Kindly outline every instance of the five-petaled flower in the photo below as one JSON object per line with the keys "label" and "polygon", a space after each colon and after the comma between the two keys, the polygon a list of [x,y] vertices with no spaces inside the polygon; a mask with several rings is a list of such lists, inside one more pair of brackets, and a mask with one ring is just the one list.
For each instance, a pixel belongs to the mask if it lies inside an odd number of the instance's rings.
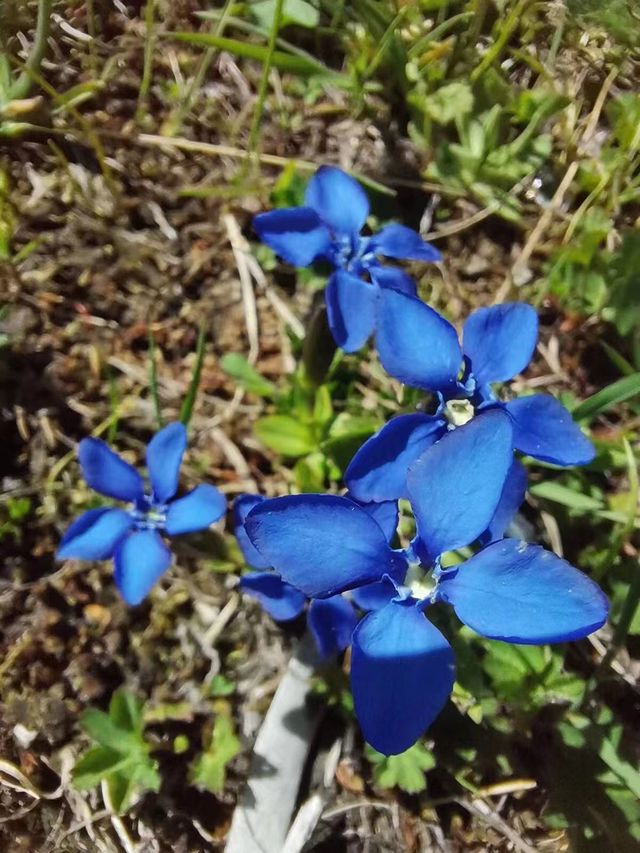
{"label": "five-petaled flower", "polygon": [[[567,409],[551,396],[544,394],[525,395],[502,403],[493,393],[491,383],[509,381],[529,365],[537,341],[538,323],[535,310],[524,303],[510,303],[480,309],[471,314],[464,325],[462,345],[453,326],[428,305],[395,292],[387,291],[381,295],[380,324],[377,341],[381,362],[389,373],[409,385],[435,393],[438,403],[436,414],[417,412],[394,417],[362,446],[352,460],[345,474],[345,482],[359,500],[386,500],[407,497],[407,469],[422,453],[450,430],[469,421],[475,416],[499,408],[507,412],[512,422],[514,449],[538,459],[563,466],[586,464],[593,459],[595,452],[592,444],[575,423]],[[520,463],[514,463],[506,488],[525,491],[526,477]]]}
{"label": "five-petaled flower", "polygon": [[351,589],[368,594],[371,612],[358,623],[352,638],[351,681],[356,713],[367,741],[383,754],[397,754],[407,749],[439,714],[455,682],[452,647],[423,611],[438,601],[450,604],[461,621],[484,637],[522,644],[561,642],[584,637],[604,624],[609,606],[599,587],[570,564],[539,546],[508,538],[495,540],[454,568],[442,568],[442,554],[470,544],[480,538],[495,515],[512,461],[512,422],[504,411],[494,410],[447,434],[408,468],[407,487],[417,524],[417,536],[406,551],[392,549],[378,523],[351,500],[331,495],[297,495],[263,501],[250,512],[244,524],[253,546],[284,579],[309,597],[321,599]]}
{"label": "five-petaled flower", "polygon": [[441,259],[440,253],[413,230],[400,224],[389,224],[370,237],[360,234],[369,213],[369,204],[366,194],[358,182],[336,167],[322,166],[312,177],[306,189],[303,206],[276,210],[257,215],[254,219],[254,227],[261,240],[286,261],[296,266],[307,266],[317,259],[327,260],[334,268],[325,292],[328,320],[335,342],[347,352],[353,352],[361,348],[376,328],[378,313],[378,295],[389,290],[402,292],[412,298],[416,296],[415,282],[401,269],[381,265],[379,256],[396,259],[435,262]]}
{"label": "five-petaled flower", "polygon": [[83,438],[77,450],[84,478],[89,486],[103,495],[130,503],[131,508],[102,507],[85,511],[66,531],[57,553],[58,559],[104,560],[114,557],[115,581],[125,601],[132,606],[140,603],[171,563],[171,553],[162,539],[161,533],[169,536],[202,530],[221,518],[226,510],[226,500],[216,488],[208,484],[201,484],[183,497],[176,499],[181,461],[186,447],[186,428],[180,423],[171,423],[157,433],[147,446],[146,457],[150,486],[147,490],[143,478],[132,466],[117,455],[101,439]]}
{"label": "five-petaled flower", "polygon": [[[268,560],[254,547],[246,532],[245,523],[250,511],[265,501],[264,496],[244,494],[235,499],[233,514],[234,533],[247,564],[258,571],[248,572],[241,577],[239,585],[244,592],[258,601],[265,610],[275,621],[284,622],[295,619],[303,613],[308,599],[300,590],[285,582],[271,567]],[[344,596],[339,594],[322,599],[315,599],[310,602],[307,611],[307,625],[322,660],[326,660],[343,651],[349,646],[358,618],[353,606]],[[389,542],[395,534],[398,520],[397,502],[362,504],[355,501],[377,521]]]}

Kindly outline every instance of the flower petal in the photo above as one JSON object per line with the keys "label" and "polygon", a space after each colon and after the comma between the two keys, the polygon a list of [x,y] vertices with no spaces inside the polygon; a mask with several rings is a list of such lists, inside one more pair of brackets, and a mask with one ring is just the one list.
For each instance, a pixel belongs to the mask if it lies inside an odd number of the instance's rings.
{"label": "flower petal", "polygon": [[407,482],[421,544],[431,560],[446,551],[470,544],[481,535],[488,526],[496,510],[512,460],[512,430],[508,416],[501,410],[495,409],[484,412],[465,425],[450,432],[423,454],[409,469]]}
{"label": "flower petal", "polygon": [[563,466],[581,465],[591,462],[595,456],[595,449],[590,441],[582,432],[567,409],[552,397],[542,393],[530,396],[517,398],[508,402],[505,407],[512,419],[514,435],[514,446],[520,451],[537,459]]}
{"label": "flower petal", "polygon": [[169,424],[162,429],[152,438],[147,447],[146,456],[147,466],[154,496],[158,503],[165,503],[174,496],[177,490],[181,463],[187,442],[187,432],[185,426],[181,423],[177,422]]}
{"label": "flower petal", "polygon": [[105,560],[111,557],[119,541],[123,538],[133,525],[133,520],[127,512],[114,508],[98,508],[86,511],[73,522],[64,534],[56,555],[57,559]]}
{"label": "flower petal", "polygon": [[438,262],[442,260],[440,252],[434,247],[422,239],[419,233],[412,229],[402,225],[393,223],[384,227],[370,238],[369,248],[377,254],[396,259],[411,260],[419,260],[429,262]]}
{"label": "flower petal", "polygon": [[346,498],[329,495],[304,494],[266,500],[249,513],[245,525],[250,540],[283,578],[310,597],[326,597],[371,581],[379,580],[385,573],[393,575],[403,572],[406,561],[401,555],[391,550],[379,525],[360,507]]}
{"label": "flower petal", "polygon": [[320,220],[317,213],[309,207],[279,209],[256,215],[253,220],[253,226],[261,241],[275,251],[278,256],[294,266],[303,267],[308,266],[317,257],[325,253],[331,242],[330,234]]}
{"label": "flower petal", "polygon": [[396,267],[389,267],[376,264],[369,267],[368,271],[373,282],[378,286],[384,288],[389,288],[403,293],[411,297],[417,298],[417,288],[415,280],[403,270]]}
{"label": "flower petal", "polygon": [[115,568],[114,579],[125,601],[128,605],[137,605],[146,597],[152,587],[168,568],[172,559],[171,553],[157,532],[153,530],[143,530],[132,534],[121,542],[114,555]]}
{"label": "flower petal", "polygon": [[144,490],[144,484],[141,476],[131,465],[123,460],[102,441],[94,438],[84,438],[78,446],[78,455],[84,478],[91,488],[107,496],[129,502],[133,502],[142,497]]}
{"label": "flower petal", "polygon": [[343,270],[336,270],[329,279],[325,292],[328,322],[336,344],[348,353],[355,352],[364,345],[374,329],[378,291],[375,286]]}
{"label": "flower petal", "polygon": [[514,459],[509,470],[495,513],[486,531],[482,534],[481,541],[488,543],[503,537],[513,518],[523,502],[527,488],[528,480],[526,469],[519,461]]}
{"label": "flower petal", "polygon": [[461,566],[441,576],[439,588],[440,597],[452,605],[461,621],[483,636],[516,643],[531,644],[568,641],[583,637],[601,627],[607,618],[608,602],[600,588],[584,574],[557,556],[541,547],[513,539],[505,539],[488,546]]}
{"label": "flower petal", "polygon": [[373,436],[366,441],[353,457],[345,473],[345,481],[350,490],[351,495],[361,501],[376,501],[393,500],[409,497],[406,483],[408,467],[445,433],[444,422],[439,418],[419,413],[395,416]]}
{"label": "flower petal", "polygon": [[241,494],[235,499],[233,509],[233,531],[246,563],[250,566],[257,569],[266,569],[271,568],[270,564],[251,543],[244,526],[245,521],[248,514],[254,507],[263,502],[265,498],[259,495],[247,494]]}
{"label": "flower petal", "polygon": [[393,500],[376,502],[372,501],[361,501],[354,497],[351,493],[347,492],[345,497],[352,500],[360,506],[376,521],[383,531],[388,542],[391,543],[397,531],[399,511],[397,501]]}
{"label": "flower petal", "polygon": [[351,643],[352,635],[358,621],[357,616],[351,604],[340,595],[324,599],[313,600],[308,608],[307,623],[321,657],[325,660],[345,650]]}
{"label": "flower petal", "polygon": [[357,234],[364,224],[369,212],[369,203],[366,193],[357,181],[338,168],[331,166],[321,166],[307,184],[304,201],[307,207],[313,208],[324,223],[337,234]]}
{"label": "flower petal", "polygon": [[509,380],[526,368],[532,357],[538,337],[538,318],[535,309],[524,303],[517,302],[481,308],[471,314],[463,326],[463,352],[470,360],[473,375],[480,384]]}
{"label": "flower petal", "polygon": [[226,510],[226,499],[216,488],[208,484],[201,484],[183,497],[170,503],[166,515],[165,530],[170,535],[174,535],[198,531],[206,528],[221,518]]}
{"label": "flower petal", "polygon": [[249,573],[241,577],[239,587],[250,596],[257,600],[267,613],[276,621],[288,621],[296,618],[303,612],[306,601],[305,594],[284,582],[274,571]]}
{"label": "flower petal", "polygon": [[390,579],[384,579],[380,581],[360,587],[351,591],[351,596],[356,606],[365,611],[376,610],[380,609],[390,603],[391,600],[397,596],[397,592],[396,588]]}
{"label": "flower petal", "polygon": [[388,373],[410,386],[433,391],[442,390],[454,384],[462,362],[462,356],[456,332],[452,325],[426,304],[390,288],[382,288],[379,292],[376,342],[381,362]]}
{"label": "flower petal", "polygon": [[354,633],[351,669],[351,679],[356,713],[366,741],[385,755],[400,754],[413,744],[441,711],[452,689],[454,680],[454,660],[453,651],[444,637],[411,601],[402,602],[394,601],[385,607],[369,614],[360,622]]}

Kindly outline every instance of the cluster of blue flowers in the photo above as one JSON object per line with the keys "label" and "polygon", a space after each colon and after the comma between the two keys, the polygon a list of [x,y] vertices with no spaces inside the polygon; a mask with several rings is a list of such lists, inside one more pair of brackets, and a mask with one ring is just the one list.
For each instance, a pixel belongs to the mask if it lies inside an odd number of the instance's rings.
{"label": "cluster of blue flowers", "polygon": [[[327,317],[337,345],[354,352],[373,334],[382,364],[390,375],[431,395],[434,411],[397,415],[361,447],[346,470],[347,495],[305,494],[268,499],[243,494],[234,505],[234,531],[247,564],[255,570],[242,577],[241,587],[279,621],[295,619],[306,610],[307,623],[322,656],[327,659],[351,647],[351,679],[356,713],[367,742],[384,754],[397,754],[409,748],[442,710],[455,680],[454,656],[448,641],[428,617],[430,607],[450,604],[459,620],[484,637],[526,645],[580,639],[603,625],[608,604],[599,587],[574,567],[542,547],[504,536],[527,491],[526,472],[513,451],[562,466],[588,463],[595,451],[563,406],[545,394],[502,400],[491,385],[510,381],[529,364],[538,337],[537,315],[522,302],[479,309],[465,322],[462,343],[450,323],[419,299],[414,281],[401,269],[381,265],[379,257],[437,262],[441,256],[413,230],[394,224],[369,237],[361,235],[370,208],[360,185],[336,167],[321,167],[308,184],[304,206],[261,214],[255,218],[256,231],[284,260],[301,267],[321,258],[334,266],[326,288]],[[205,484],[176,500],[179,469],[186,442],[185,427],[173,423],[158,433],[146,449],[150,483],[148,490],[139,474],[97,439],[84,439],[78,453],[87,484],[104,495],[131,503],[131,509],[90,509],[69,528],[60,545],[59,558],[115,559],[115,580],[126,602],[137,605],[171,562],[163,537],[203,529],[224,515],[226,501],[214,487]],[[399,498],[409,500],[416,524],[416,535],[407,547],[395,547]],[[473,557],[453,564],[449,552],[475,545]]]}

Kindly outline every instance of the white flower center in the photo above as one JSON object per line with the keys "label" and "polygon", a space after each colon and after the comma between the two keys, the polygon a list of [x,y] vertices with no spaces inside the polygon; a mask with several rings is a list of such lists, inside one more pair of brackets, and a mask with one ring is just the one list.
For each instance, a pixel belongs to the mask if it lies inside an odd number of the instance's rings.
{"label": "white flower center", "polygon": [[464,425],[473,419],[475,413],[473,404],[468,400],[453,399],[448,401],[445,405],[443,415],[451,427],[458,427]]}

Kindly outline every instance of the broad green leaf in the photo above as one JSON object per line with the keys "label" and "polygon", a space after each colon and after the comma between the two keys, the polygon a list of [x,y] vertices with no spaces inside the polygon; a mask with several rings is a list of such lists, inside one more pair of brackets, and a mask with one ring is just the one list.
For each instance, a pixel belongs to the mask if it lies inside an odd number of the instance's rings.
{"label": "broad green leaf", "polygon": [[331,394],[327,385],[322,385],[317,388],[315,397],[313,419],[315,423],[322,427],[326,425],[332,419],[334,414],[331,397]]}
{"label": "broad green leaf", "polygon": [[310,427],[291,417],[284,415],[269,415],[260,419],[255,423],[254,430],[256,435],[261,442],[271,449],[284,456],[293,458],[306,455],[316,449],[316,443]]}
{"label": "broad green leaf", "polygon": [[[284,0],[280,23],[281,27],[291,24],[314,29],[319,23],[319,11],[305,0]],[[249,8],[252,15],[264,30],[270,31],[272,26],[275,12],[276,0],[259,0],[250,4]]]}
{"label": "broad green leaf", "polygon": [[193,784],[199,785],[214,793],[221,793],[224,789],[227,765],[241,750],[241,744],[235,733],[232,720],[228,713],[220,713],[216,718],[210,744],[206,751],[201,754],[193,763],[191,769],[191,780]]}
{"label": "broad green leaf", "polygon": [[327,476],[328,459],[320,450],[307,455],[297,461],[293,469],[297,486],[302,493],[317,492],[323,491],[325,486],[325,480]]}
{"label": "broad green leaf", "polygon": [[578,512],[590,512],[604,509],[602,501],[552,481],[545,481],[532,485],[529,490],[532,495],[558,503]]}
{"label": "broad green leaf", "polygon": [[82,790],[95,787],[110,774],[119,771],[126,766],[130,766],[135,762],[130,756],[109,748],[98,746],[87,751],[76,763],[72,771],[72,778],[75,786]]}
{"label": "broad green leaf", "polygon": [[222,357],[220,361],[220,366],[225,373],[233,379],[244,389],[258,396],[273,398],[277,392],[276,386],[271,382],[263,377],[247,360],[243,355],[235,353],[229,353]]}
{"label": "broad green leaf", "polygon": [[400,755],[384,756],[367,745],[366,752],[367,757],[374,765],[374,778],[379,785],[385,788],[398,787],[408,793],[418,793],[426,788],[425,773],[435,767],[435,759],[431,752],[419,741]]}
{"label": "broad green leaf", "polygon": [[357,450],[376,430],[379,426],[379,420],[368,416],[356,416],[343,412],[338,415],[332,424],[328,434],[328,438],[322,443],[322,449],[335,463],[343,472]]}
{"label": "broad green leaf", "polygon": [[572,412],[573,416],[576,420],[591,419],[602,412],[606,411],[622,402],[640,394],[640,372],[624,377],[597,392],[578,405]]}

